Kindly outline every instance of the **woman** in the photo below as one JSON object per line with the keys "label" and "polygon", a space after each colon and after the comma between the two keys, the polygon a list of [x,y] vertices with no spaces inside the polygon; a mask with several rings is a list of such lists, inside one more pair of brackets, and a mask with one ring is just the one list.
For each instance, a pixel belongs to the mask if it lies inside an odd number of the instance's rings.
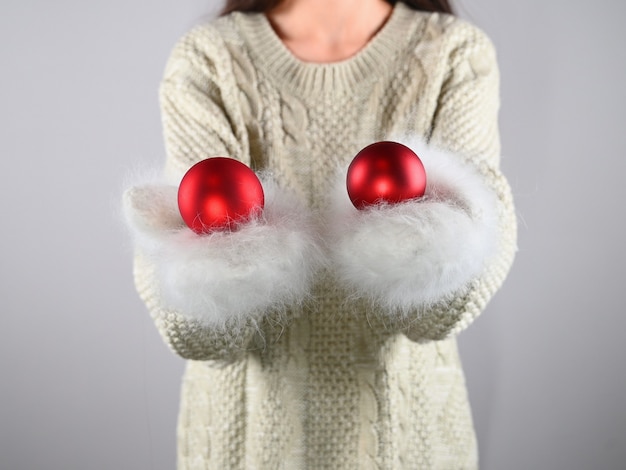
{"label": "woman", "polygon": [[[178,432],[178,468],[346,469],[357,468],[464,469],[477,467],[476,445],[455,336],[479,314],[503,282],[514,258],[516,231],[515,217],[508,185],[499,171],[498,104],[498,73],[493,46],[480,30],[452,16],[447,2],[386,2],[382,0],[288,0],[280,1],[229,1],[220,18],[192,29],[173,49],[162,84],[161,101],[167,152],[166,174],[171,183],[139,186],[127,191],[124,204],[136,237],[136,286],[171,349],[189,360],[183,383]],[[220,155],[239,159],[261,174],[267,200],[263,214],[231,233],[220,232],[198,237],[183,225],[176,207],[176,186],[187,169],[200,159]],[[428,187],[423,199],[356,210],[345,195],[345,170],[357,151],[374,141],[399,140],[416,149],[426,167]]]}

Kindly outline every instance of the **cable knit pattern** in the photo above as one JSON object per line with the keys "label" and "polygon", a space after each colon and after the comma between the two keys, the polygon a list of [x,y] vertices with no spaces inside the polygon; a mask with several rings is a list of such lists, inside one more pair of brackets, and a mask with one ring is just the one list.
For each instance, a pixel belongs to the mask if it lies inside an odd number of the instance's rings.
{"label": "cable knit pattern", "polygon": [[496,199],[498,247],[482,273],[453,295],[399,316],[342,289],[331,264],[318,274],[310,298],[276,317],[272,315],[228,324],[217,332],[184,312],[165,307],[151,260],[137,253],[134,280],[164,339],[177,354],[189,359],[183,382],[178,432],[178,469],[477,469],[476,444],[455,335],[468,326],[481,312],[503,282],[514,259],[517,226],[509,186],[499,171],[498,108],[498,73],[494,49],[482,31],[452,16],[414,11],[398,1],[387,23],[365,48],[348,60],[331,64],[302,63],[288,52],[263,15],[234,13],[194,28],[177,43],[167,64],[160,93],[167,153],[166,174],[176,183],[194,162],[214,154],[237,158],[257,170],[269,169],[279,185],[297,194],[313,214],[324,215],[334,178],[364,145],[396,135],[417,135],[461,156],[462,163],[472,166]]}

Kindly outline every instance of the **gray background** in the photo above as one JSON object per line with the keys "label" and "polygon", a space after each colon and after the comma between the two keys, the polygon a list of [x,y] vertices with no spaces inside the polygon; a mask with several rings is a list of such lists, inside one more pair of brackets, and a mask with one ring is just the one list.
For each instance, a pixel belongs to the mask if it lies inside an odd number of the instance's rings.
{"label": "gray background", "polygon": [[[1,233],[0,254],[0,469],[173,469],[175,460],[175,423],[183,362],[165,348],[132,286],[129,245],[116,211],[127,170],[144,162],[159,162],[164,158],[156,91],[167,55],[178,36],[218,5],[210,0],[166,1],[66,1],[4,0],[0,7],[0,175]],[[626,105],[623,20],[626,10],[622,0],[524,1],[464,0],[459,11],[488,32],[498,48],[502,74],[502,113],[503,167],[514,189],[520,222],[518,259],[506,284],[484,314],[460,339],[484,469],[622,469],[626,467],[626,378],[623,341],[626,324],[623,303],[626,260],[623,245]]]}

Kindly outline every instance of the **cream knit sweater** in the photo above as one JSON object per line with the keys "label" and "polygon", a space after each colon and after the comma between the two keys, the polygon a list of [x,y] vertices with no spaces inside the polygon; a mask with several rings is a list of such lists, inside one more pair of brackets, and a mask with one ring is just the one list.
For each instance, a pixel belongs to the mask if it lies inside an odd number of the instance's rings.
{"label": "cream knit sweater", "polygon": [[[346,61],[330,64],[304,64],[288,53],[263,15],[235,13],[194,28],[174,47],[160,90],[168,158],[165,171],[174,185],[130,190],[126,199],[133,223],[150,236],[138,243],[135,271],[136,285],[164,338],[174,351],[189,360],[183,382],[178,432],[178,469],[476,469],[477,449],[455,337],[474,320],[501,285],[514,259],[516,223],[509,187],[499,171],[498,104],[498,73],[493,46],[480,30],[452,16],[413,11],[399,1],[386,25],[362,51]],[[195,161],[215,155],[235,157],[257,170],[272,170],[266,218],[241,231],[205,238],[183,234],[169,260],[148,254],[159,251],[173,227],[183,233],[174,206],[175,184]],[[338,175],[364,145],[383,139],[415,141],[415,135],[441,147],[463,175],[450,178],[434,164],[430,197],[435,211],[424,217],[426,202],[379,208],[363,214],[336,201],[333,188]],[[466,171],[493,200],[493,240],[478,231],[478,244],[489,238],[489,247],[471,254],[481,266],[469,269],[462,264],[458,281],[441,275],[439,299],[420,297],[420,281],[413,274],[423,269],[431,278],[465,256],[453,254],[430,269],[413,242],[422,236],[416,224],[429,226],[441,209],[470,222],[483,210],[463,188]],[[162,292],[169,281],[177,288],[180,278],[183,300],[178,303]],[[462,229],[451,236],[463,251],[473,250]],[[449,243],[437,230],[429,247]],[[390,295],[385,292],[406,280],[409,288]],[[222,256],[216,277],[205,275]],[[449,194],[458,194],[451,204]]]}

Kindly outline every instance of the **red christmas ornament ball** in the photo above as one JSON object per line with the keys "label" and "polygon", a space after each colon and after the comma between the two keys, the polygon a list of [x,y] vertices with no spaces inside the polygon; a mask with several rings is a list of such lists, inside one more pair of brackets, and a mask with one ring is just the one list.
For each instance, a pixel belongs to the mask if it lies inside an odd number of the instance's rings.
{"label": "red christmas ornament ball", "polygon": [[209,233],[216,230],[236,230],[237,225],[248,220],[258,211],[262,210],[264,203],[264,194],[262,186],[257,176],[248,166],[232,158],[220,157],[213,157],[201,161],[193,165],[182,178],[178,192],[178,204],[181,215],[186,224],[197,234]]}
{"label": "red christmas ornament ball", "polygon": [[426,173],[423,165],[416,153],[406,146],[397,142],[381,141],[372,144],[364,148],[355,156],[348,169],[347,178],[347,190],[350,199],[357,209],[364,209],[371,205],[383,202],[396,203],[423,196],[426,188]]}

